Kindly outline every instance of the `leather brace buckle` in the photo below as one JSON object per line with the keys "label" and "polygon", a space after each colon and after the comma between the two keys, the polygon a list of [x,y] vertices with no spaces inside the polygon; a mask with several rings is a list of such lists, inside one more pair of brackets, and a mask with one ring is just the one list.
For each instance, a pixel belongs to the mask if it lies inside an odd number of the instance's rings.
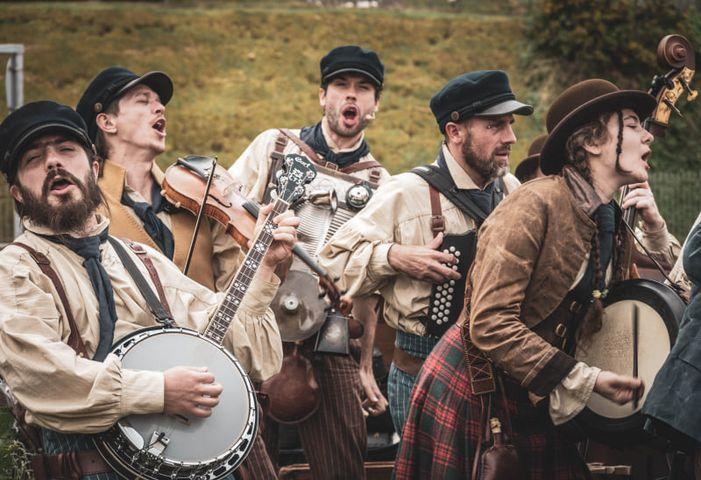
{"label": "leather brace buckle", "polygon": [[574,314],[578,314],[581,310],[582,308],[582,304],[574,300],[573,300],[570,305],[569,307],[569,311]]}
{"label": "leather brace buckle", "polygon": [[339,169],[338,165],[331,162],[325,162],[324,166],[327,168],[328,168],[335,171],[339,170]]}
{"label": "leather brace buckle", "polygon": [[441,215],[432,215],[431,218],[431,229],[437,236],[437,233],[444,232],[445,230],[445,221],[443,216]]}
{"label": "leather brace buckle", "polygon": [[272,153],[271,151],[270,157],[274,159],[274,160],[281,161],[284,159],[284,156],[282,152],[274,151]]}

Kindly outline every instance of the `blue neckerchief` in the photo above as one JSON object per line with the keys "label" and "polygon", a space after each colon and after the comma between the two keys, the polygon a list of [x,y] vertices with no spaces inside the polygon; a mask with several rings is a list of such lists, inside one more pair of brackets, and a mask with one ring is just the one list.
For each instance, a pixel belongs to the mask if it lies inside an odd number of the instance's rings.
{"label": "blue neckerchief", "polygon": [[335,153],[329,148],[323,133],[321,122],[315,125],[302,128],[300,134],[300,138],[312,148],[317,153],[323,156],[324,160],[335,164],[341,169],[358,162],[363,157],[369,154],[370,150],[367,143],[364,139],[360,146],[355,150],[351,152]]}
{"label": "blue neckerchief", "polygon": [[[485,218],[492,212],[496,205],[495,196],[495,181],[491,181],[482,191],[478,188],[470,189],[456,189],[461,193],[470,197],[474,203],[478,205],[485,214]],[[437,159],[437,165],[443,170],[450,175],[442,147],[441,146]]]}
{"label": "blue neckerchief", "polygon": [[158,217],[156,214],[168,208],[169,204],[162,196],[160,192],[160,186],[154,183],[152,194],[152,205],[145,202],[136,202],[123,190],[121,201],[122,204],[132,209],[142,222],[147,233],[165,256],[172,260],[174,253],[174,239],[172,233]]}
{"label": "blue neckerchief", "polygon": [[99,304],[99,320],[100,340],[93,359],[97,361],[103,361],[111,349],[114,337],[114,330],[117,317],[114,300],[114,295],[110,278],[101,263],[100,245],[106,241],[108,236],[108,230],[106,227],[101,233],[95,236],[79,238],[59,235],[41,235],[53,242],[65,245],[75,253],[84,259],[83,264],[87,272]]}

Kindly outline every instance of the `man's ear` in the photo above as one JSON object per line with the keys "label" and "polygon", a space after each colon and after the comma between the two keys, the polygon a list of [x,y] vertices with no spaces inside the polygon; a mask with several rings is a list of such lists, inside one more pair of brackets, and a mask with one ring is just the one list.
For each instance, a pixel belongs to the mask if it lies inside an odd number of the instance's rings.
{"label": "man's ear", "polygon": [[325,107],[326,101],[326,90],[322,88],[319,88],[319,100],[320,106],[322,107],[322,111]]}
{"label": "man's ear", "polygon": [[449,143],[453,143],[458,144],[462,143],[464,137],[466,133],[466,127],[464,124],[460,124],[452,122],[448,122],[445,127],[445,135],[446,139]]}
{"label": "man's ear", "polygon": [[23,203],[23,200],[21,192],[17,185],[12,185],[10,188],[10,193],[15,201],[19,203]]}
{"label": "man's ear", "polygon": [[94,177],[97,182],[98,176],[99,178],[100,165],[98,161],[97,160],[93,160],[91,166],[94,176]]}
{"label": "man's ear", "polygon": [[95,120],[99,130],[108,133],[116,133],[117,130],[113,115],[109,114],[103,112],[98,114]]}

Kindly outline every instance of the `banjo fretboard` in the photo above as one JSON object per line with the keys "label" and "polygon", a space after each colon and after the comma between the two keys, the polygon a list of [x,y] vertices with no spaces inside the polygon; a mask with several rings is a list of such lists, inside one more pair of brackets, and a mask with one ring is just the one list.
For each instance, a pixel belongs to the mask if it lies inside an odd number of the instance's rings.
{"label": "banjo fretboard", "polygon": [[273,222],[275,217],[288,209],[290,205],[282,199],[278,198],[253,244],[241,265],[223,300],[215,312],[202,335],[220,344],[222,343],[228,329],[258,269],[273,240],[272,232],[277,228]]}

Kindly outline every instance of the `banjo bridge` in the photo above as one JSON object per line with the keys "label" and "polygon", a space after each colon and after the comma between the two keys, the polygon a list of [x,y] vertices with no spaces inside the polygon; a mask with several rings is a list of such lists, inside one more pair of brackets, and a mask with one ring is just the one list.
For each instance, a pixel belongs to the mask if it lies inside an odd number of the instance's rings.
{"label": "banjo bridge", "polygon": [[[169,437],[166,437],[164,432],[160,432],[156,430],[153,432],[149,446],[148,453],[158,457],[162,456],[170,441]],[[176,417],[181,417],[180,415],[176,415]]]}

